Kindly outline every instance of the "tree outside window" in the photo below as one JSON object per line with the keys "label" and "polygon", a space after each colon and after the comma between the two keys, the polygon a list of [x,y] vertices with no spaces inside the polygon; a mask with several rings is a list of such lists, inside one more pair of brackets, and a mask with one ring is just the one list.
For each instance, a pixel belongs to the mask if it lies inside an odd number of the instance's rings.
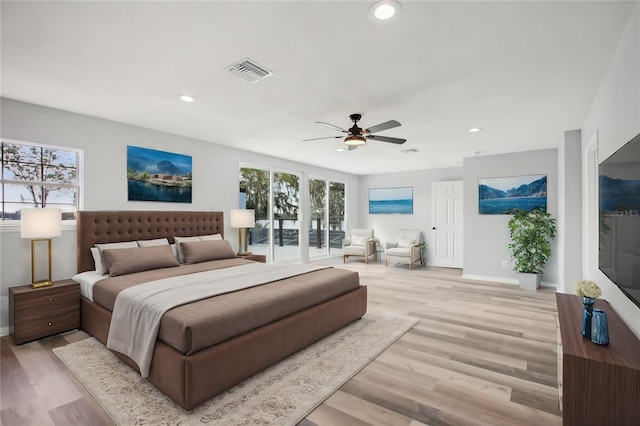
{"label": "tree outside window", "polygon": [[2,158],[1,195],[0,201],[2,205],[2,220],[15,220],[20,218],[20,210],[24,208],[41,208],[54,206],[63,210],[63,219],[75,219],[75,213],[78,208],[79,183],[78,178],[78,152],[73,150],[47,146],[42,146],[3,140],[1,154]]}

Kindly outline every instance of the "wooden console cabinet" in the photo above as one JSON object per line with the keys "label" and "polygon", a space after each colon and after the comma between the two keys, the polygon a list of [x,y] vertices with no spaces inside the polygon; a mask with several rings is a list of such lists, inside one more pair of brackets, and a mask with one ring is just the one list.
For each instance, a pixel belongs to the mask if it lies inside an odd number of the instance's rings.
{"label": "wooden console cabinet", "polygon": [[572,425],[596,426],[611,425],[620,426],[629,425],[640,426],[640,341],[605,300],[597,299],[595,307],[607,312],[610,345],[602,346],[582,337],[581,329],[583,306],[578,296],[558,293],[556,295],[562,354],[562,390],[563,424],[567,426]]}
{"label": "wooden console cabinet", "polygon": [[28,286],[13,287],[9,288],[9,325],[10,333],[16,345],[77,328],[80,324],[80,287],[78,283],[71,280],[54,281],[52,286],[37,288],[32,288]]}

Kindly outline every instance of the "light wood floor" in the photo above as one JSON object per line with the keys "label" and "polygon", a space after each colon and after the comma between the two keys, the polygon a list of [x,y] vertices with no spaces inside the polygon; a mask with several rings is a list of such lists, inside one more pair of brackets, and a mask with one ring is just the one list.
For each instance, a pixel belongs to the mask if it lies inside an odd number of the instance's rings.
{"label": "light wood floor", "polygon": [[[344,266],[339,258],[322,262],[360,272],[362,283],[368,286],[369,311],[394,312],[419,318],[421,323],[401,338],[302,421],[301,426],[324,425],[488,425],[561,425],[562,419],[558,406],[556,309],[554,292],[551,288],[528,293],[513,285],[462,280],[460,270],[417,267],[411,272],[406,265],[367,264],[353,258]],[[87,337],[83,331],[75,331],[15,347],[8,335],[1,339],[0,396],[0,419],[3,425],[113,425],[108,415],[50,350]]]}

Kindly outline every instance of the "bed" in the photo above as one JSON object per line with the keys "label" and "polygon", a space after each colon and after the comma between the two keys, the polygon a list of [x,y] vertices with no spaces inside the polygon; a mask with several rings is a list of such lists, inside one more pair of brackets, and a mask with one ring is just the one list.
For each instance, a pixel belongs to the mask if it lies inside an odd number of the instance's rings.
{"label": "bed", "polygon": [[[366,313],[367,287],[360,285],[357,273],[334,268],[328,268],[247,289],[210,298],[172,309],[162,317],[160,331],[153,347],[153,355],[147,379],[183,408],[189,410],[245,379],[360,318]],[[79,273],[96,269],[90,249],[99,244],[167,238],[172,244],[175,237],[223,234],[223,212],[153,211],[80,211],[77,218],[77,264]],[[109,290],[95,293],[96,297],[81,296],[81,328],[106,345],[108,337],[112,313],[109,300],[114,298],[113,288],[130,279],[126,276],[106,279],[95,284],[97,290],[102,286]],[[203,269],[232,268],[253,262],[236,258],[204,262],[184,268],[188,273]],[[313,292],[323,299],[299,304],[300,297],[296,292],[309,285],[315,286]],[[121,353],[113,352],[135,370],[140,371],[136,362]],[[154,270],[130,274],[131,277],[154,276],[160,272]],[[267,305],[255,308],[255,300]],[[166,337],[173,332],[173,338]]]}

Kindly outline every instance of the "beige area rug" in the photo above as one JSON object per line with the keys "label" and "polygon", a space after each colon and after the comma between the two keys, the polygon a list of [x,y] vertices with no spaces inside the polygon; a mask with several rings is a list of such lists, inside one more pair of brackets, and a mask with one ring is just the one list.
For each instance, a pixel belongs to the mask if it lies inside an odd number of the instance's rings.
{"label": "beige area rug", "polygon": [[368,313],[362,319],[342,329],[219,395],[188,412],[180,407],[122,362],[93,337],[53,350],[119,425],[152,425],[163,424],[174,425],[217,424],[232,425],[291,425],[296,424],[418,322],[415,318]]}

